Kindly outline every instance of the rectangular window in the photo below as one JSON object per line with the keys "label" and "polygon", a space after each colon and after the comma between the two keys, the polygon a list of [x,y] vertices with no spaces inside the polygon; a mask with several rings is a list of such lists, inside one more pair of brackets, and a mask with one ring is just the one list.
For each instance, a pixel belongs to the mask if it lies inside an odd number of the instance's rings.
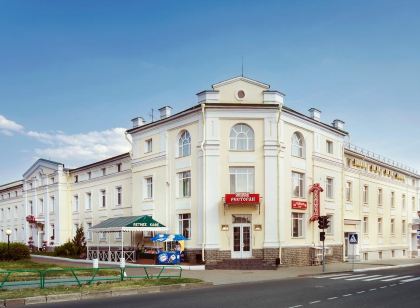
{"label": "rectangular window", "polygon": [[50,240],[54,240],[55,238],[55,228],[54,224],[50,224]]}
{"label": "rectangular window", "polygon": [[378,234],[382,234],[383,230],[382,222],[382,218],[378,218],[377,220]]}
{"label": "rectangular window", "polygon": [[296,172],[292,172],[292,196],[295,197],[300,198],[304,198],[305,196],[305,187],[304,174],[302,173]]}
{"label": "rectangular window", "polygon": [[79,210],[79,199],[78,195],[74,195],[73,198],[73,210],[74,212],[78,212]]}
{"label": "rectangular window", "polygon": [[122,187],[116,187],[116,204],[117,206],[121,206],[122,204]]}
{"label": "rectangular window", "polygon": [[92,175],[90,171],[88,172],[87,173],[88,180],[92,179],[91,178],[91,174]]}
{"label": "rectangular window", "polygon": [[326,195],[328,199],[333,199],[334,197],[334,179],[330,177],[327,177],[326,184]]}
{"label": "rectangular window", "polygon": [[406,208],[406,196],[404,193],[402,196],[402,210],[405,210]]}
{"label": "rectangular window", "polygon": [[122,236],[121,230],[120,232],[116,232],[115,235],[115,240],[121,240]]}
{"label": "rectangular window", "polygon": [[363,203],[366,204],[368,203],[368,185],[364,185],[363,188]]}
{"label": "rectangular window", "polygon": [[254,193],[254,167],[229,167],[230,179],[230,192],[233,193],[245,192],[250,193]]}
{"label": "rectangular window", "polygon": [[152,139],[147,139],[144,144],[144,153],[148,153],[152,152]]}
{"label": "rectangular window", "polygon": [[54,213],[55,209],[55,198],[56,197],[52,196],[50,198],[50,213]]}
{"label": "rectangular window", "polygon": [[118,163],[117,166],[117,172],[121,172],[122,170],[122,163]]}
{"label": "rectangular window", "polygon": [[383,204],[383,190],[384,189],[380,188],[378,190],[378,206],[382,206]]}
{"label": "rectangular window", "polygon": [[191,172],[189,171],[186,171],[178,173],[178,179],[179,191],[178,196],[182,198],[185,197],[190,197],[191,195]]}
{"label": "rectangular window", "polygon": [[86,193],[85,209],[86,210],[91,210],[92,208],[92,195],[89,191],[88,193]]}
{"label": "rectangular window", "polygon": [[90,222],[86,223],[86,228],[87,240],[92,240],[92,231],[90,230],[92,226],[92,224],[93,223]]}
{"label": "rectangular window", "polygon": [[326,230],[326,234],[331,235],[333,235],[334,230],[333,229],[334,222],[333,217],[333,215],[331,214],[327,214],[328,219],[329,221],[329,225],[327,229]]}
{"label": "rectangular window", "polygon": [[402,234],[405,235],[406,233],[406,228],[407,230],[406,225],[406,220],[402,220]]}
{"label": "rectangular window", "polygon": [[79,181],[78,176],[79,175],[75,175],[74,178],[74,182],[77,183],[78,183],[78,179]]}
{"label": "rectangular window", "polygon": [[295,238],[302,238],[303,236],[303,232],[304,232],[303,228],[304,214],[302,213],[292,213],[292,237]]}
{"label": "rectangular window", "polygon": [[327,153],[332,154],[333,154],[333,142],[329,140],[327,140],[326,143],[326,147]]}
{"label": "rectangular window", "polygon": [[363,230],[364,234],[368,234],[369,230],[369,224],[368,217],[363,217]]}
{"label": "rectangular window", "polygon": [[99,236],[100,241],[105,241],[106,239],[106,233],[105,232],[101,232],[100,231]]}
{"label": "rectangular window", "polygon": [[44,212],[44,201],[41,197],[41,199],[39,199],[39,214],[41,214],[41,216]]}
{"label": "rectangular window", "polygon": [[391,208],[395,208],[395,192],[391,192]]}
{"label": "rectangular window", "polygon": [[346,196],[346,200],[347,202],[351,202],[352,200],[352,182],[348,182],[350,181],[346,182],[346,192],[345,190]]}
{"label": "rectangular window", "polygon": [[29,209],[30,215],[33,215],[33,201],[29,201]]}
{"label": "rectangular window", "polygon": [[106,174],[106,168],[103,168],[101,169],[102,175],[103,176],[107,175]]}
{"label": "rectangular window", "polygon": [[190,239],[191,237],[191,214],[187,213],[189,214],[179,214],[179,233],[183,235],[186,238]]}
{"label": "rectangular window", "polygon": [[416,202],[415,197],[412,197],[412,211],[416,211]]}
{"label": "rectangular window", "polygon": [[395,233],[395,219],[391,219],[390,224],[390,231],[393,236]]}
{"label": "rectangular window", "polygon": [[106,206],[106,190],[101,190],[100,193],[100,206],[103,208],[107,207]]}
{"label": "rectangular window", "polygon": [[153,177],[147,177],[144,179],[145,183],[145,192],[144,199],[153,199]]}

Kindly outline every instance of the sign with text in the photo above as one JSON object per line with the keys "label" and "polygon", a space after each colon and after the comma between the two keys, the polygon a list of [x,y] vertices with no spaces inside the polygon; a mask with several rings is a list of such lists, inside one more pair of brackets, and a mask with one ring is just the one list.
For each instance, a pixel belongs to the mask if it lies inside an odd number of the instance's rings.
{"label": "sign with text", "polygon": [[309,192],[313,193],[313,213],[310,219],[310,221],[316,221],[320,215],[320,193],[323,192],[323,188],[321,187],[319,183],[316,183],[312,185],[309,191]]}
{"label": "sign with text", "polygon": [[305,201],[301,201],[293,200],[292,199],[291,204],[292,209],[302,210],[306,210],[307,208],[307,202]]}
{"label": "sign with text", "polygon": [[225,194],[225,203],[229,205],[242,204],[259,204],[260,202],[260,196],[259,194],[249,193],[237,193],[233,194]]}

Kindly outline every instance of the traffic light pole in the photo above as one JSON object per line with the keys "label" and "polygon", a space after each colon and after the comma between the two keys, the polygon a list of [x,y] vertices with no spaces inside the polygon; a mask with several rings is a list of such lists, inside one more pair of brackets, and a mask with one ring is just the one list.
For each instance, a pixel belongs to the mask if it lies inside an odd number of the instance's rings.
{"label": "traffic light pole", "polygon": [[[322,246],[322,272],[325,272],[325,239],[321,242],[323,243]],[[324,229],[322,229],[323,231],[324,233]]]}

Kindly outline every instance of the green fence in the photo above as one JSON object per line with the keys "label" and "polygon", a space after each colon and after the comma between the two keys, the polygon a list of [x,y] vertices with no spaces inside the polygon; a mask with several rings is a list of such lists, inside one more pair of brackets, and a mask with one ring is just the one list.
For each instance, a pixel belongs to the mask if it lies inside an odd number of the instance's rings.
{"label": "green fence", "polygon": [[[88,285],[100,281],[120,281],[136,279],[182,278],[182,267],[173,265],[167,266],[164,265],[160,266],[147,265],[145,266],[126,266],[125,268],[111,267],[85,268],[55,268],[39,270],[33,269],[0,270],[0,289],[8,287],[16,287],[27,286],[38,287],[42,289],[49,285],[79,285],[77,286]],[[141,273],[134,273],[139,270]]]}

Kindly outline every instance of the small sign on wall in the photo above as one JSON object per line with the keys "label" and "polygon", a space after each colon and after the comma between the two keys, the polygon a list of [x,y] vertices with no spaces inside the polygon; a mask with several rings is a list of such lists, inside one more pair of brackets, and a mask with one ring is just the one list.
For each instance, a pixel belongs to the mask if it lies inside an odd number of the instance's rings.
{"label": "small sign on wall", "polygon": [[306,210],[307,208],[307,203],[306,201],[302,201],[292,200],[292,201],[291,205],[292,209],[302,210]]}

